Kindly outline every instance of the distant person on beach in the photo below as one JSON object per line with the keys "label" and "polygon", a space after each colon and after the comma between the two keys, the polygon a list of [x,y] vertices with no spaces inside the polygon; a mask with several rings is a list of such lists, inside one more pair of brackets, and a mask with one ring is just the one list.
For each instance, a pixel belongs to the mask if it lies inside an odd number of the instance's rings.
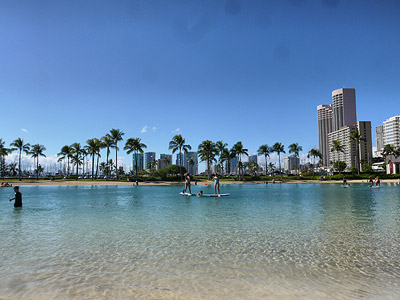
{"label": "distant person on beach", "polygon": [[22,207],[22,195],[19,191],[19,187],[17,186],[15,186],[14,189],[15,194],[14,198],[12,198],[9,200],[10,202],[14,200],[15,201],[14,203],[14,207]]}
{"label": "distant person on beach", "polygon": [[378,175],[375,179],[375,184],[376,186],[380,186],[380,180]]}
{"label": "distant person on beach", "polygon": [[185,188],[183,192],[185,194],[187,189],[189,189],[189,193],[191,194],[191,180],[190,175],[191,174],[187,173],[185,175]]}
{"label": "distant person on beach", "polygon": [[372,187],[373,185],[373,180],[371,175],[369,178],[369,187]]}
{"label": "distant person on beach", "polygon": [[216,195],[217,193],[217,189],[218,191],[218,196],[220,196],[220,186],[219,179],[216,173],[214,176],[213,174],[214,185],[214,189]]}

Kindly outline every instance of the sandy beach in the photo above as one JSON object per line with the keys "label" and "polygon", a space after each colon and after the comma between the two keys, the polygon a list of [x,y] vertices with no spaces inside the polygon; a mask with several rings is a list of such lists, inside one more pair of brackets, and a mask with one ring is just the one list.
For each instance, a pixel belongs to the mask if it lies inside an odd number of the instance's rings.
{"label": "sandy beach", "polygon": [[[11,185],[28,186],[94,186],[92,185],[99,186],[101,185],[106,186],[125,186],[134,185],[134,182],[114,181],[87,181],[55,180],[31,180],[27,181],[25,180],[20,182],[18,181],[8,181]],[[342,181],[332,180],[321,181],[317,180],[300,180],[282,181],[276,180],[274,184],[296,184],[319,183],[342,184]],[[163,182],[140,182],[139,185],[144,186],[165,186],[184,185],[184,182],[170,182],[167,181]],[[220,181],[221,185],[228,184],[264,184],[264,181]],[[381,180],[381,183],[398,183],[398,179],[387,179],[385,180]],[[349,183],[366,183],[367,185],[367,180],[362,180],[358,179],[356,180],[348,180]],[[203,182],[198,182],[197,185],[213,185],[213,181],[205,181]],[[273,184],[270,180],[267,184]],[[193,181],[192,186],[196,185]]]}

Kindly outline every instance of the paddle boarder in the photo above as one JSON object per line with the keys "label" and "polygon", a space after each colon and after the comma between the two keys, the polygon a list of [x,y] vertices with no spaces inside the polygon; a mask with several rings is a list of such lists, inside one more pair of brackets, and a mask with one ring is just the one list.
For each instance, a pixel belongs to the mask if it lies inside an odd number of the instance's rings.
{"label": "paddle boarder", "polygon": [[218,197],[220,197],[220,186],[219,179],[217,175],[218,174],[214,174],[213,176],[214,184],[214,189],[216,195],[217,193],[217,189],[218,191]]}

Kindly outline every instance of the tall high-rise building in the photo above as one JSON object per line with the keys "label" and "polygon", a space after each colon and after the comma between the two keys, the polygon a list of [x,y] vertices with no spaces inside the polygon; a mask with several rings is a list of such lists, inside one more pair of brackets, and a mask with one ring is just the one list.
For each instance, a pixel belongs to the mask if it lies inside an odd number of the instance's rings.
{"label": "tall high-rise building", "polygon": [[172,163],[172,155],[170,154],[160,154],[160,159],[158,161],[157,168],[160,169],[169,167]]}
{"label": "tall high-rise building", "polygon": [[255,153],[254,155],[249,155],[249,162],[254,161],[256,163],[258,163],[258,157]]}
{"label": "tall high-rise building", "polygon": [[380,154],[382,151],[384,147],[384,125],[380,125],[376,127],[376,140],[377,156],[380,156]]}
{"label": "tall high-rise building", "polygon": [[179,154],[178,152],[176,155],[176,165],[183,165],[183,153]]}
{"label": "tall high-rise building", "polygon": [[183,164],[186,169],[189,173],[193,175],[197,175],[198,173],[198,157],[197,152],[187,152],[189,153],[184,153],[183,158]]}
{"label": "tall high-rise building", "polygon": [[[138,172],[142,171],[144,168],[144,155],[142,153],[138,153],[137,156],[138,164]],[[136,172],[136,156],[137,155],[133,154],[133,161],[132,159],[133,165],[132,163],[133,168],[133,172]]]}
{"label": "tall high-rise building", "polygon": [[384,145],[388,145],[388,144],[392,145],[396,147],[400,147],[400,115],[396,116],[394,116],[384,121]]}
{"label": "tall high-rise building", "polygon": [[236,156],[232,158],[231,161],[231,165],[230,172],[232,173],[236,173],[237,171],[238,161],[238,157]]}
{"label": "tall high-rise building", "polygon": [[319,144],[319,150],[322,155],[322,162],[324,167],[327,167],[329,164],[329,158],[328,139],[328,135],[332,130],[332,117],[333,119],[332,106],[330,105],[319,105],[317,108],[318,118],[318,122]]}
{"label": "tall high-rise building", "polygon": [[149,168],[150,170],[149,166],[149,162],[155,161],[156,159],[156,153],[154,152],[145,152],[144,155],[144,169],[148,170]]}
{"label": "tall high-rise building", "polygon": [[[331,168],[335,162],[340,161],[344,161],[348,168],[356,166],[356,144],[351,140],[350,135],[351,137],[351,132],[355,130],[357,126],[344,126],[340,129],[332,132],[328,134],[329,163]],[[338,140],[343,148],[343,152],[332,151],[333,141]]]}
{"label": "tall high-rise building", "polygon": [[337,131],[344,126],[352,126],[356,125],[357,121],[356,108],[356,100],[355,89],[351,88],[343,88],[341,89],[337,89],[332,92],[332,99],[333,121],[333,131]]}
{"label": "tall high-rise building", "polygon": [[293,154],[293,155],[286,157],[284,157],[284,170],[288,173],[294,174],[299,170],[300,164],[300,160],[297,156]]}
{"label": "tall high-rise building", "polygon": [[[352,167],[357,167],[357,147],[356,142],[351,139],[351,132],[357,130],[361,136],[359,147],[358,146],[359,159],[362,169],[363,166],[372,162],[372,146],[371,125],[371,121],[359,121],[356,126],[343,126],[340,130],[334,131],[328,134],[329,148],[329,157],[331,166],[338,161],[344,161],[346,164],[348,169]],[[333,141],[338,140],[343,148],[343,152],[332,151]]]}
{"label": "tall high-rise building", "polygon": [[361,138],[359,146],[359,150],[360,162],[362,169],[363,169],[365,165],[369,165],[372,164],[372,156],[373,158],[372,146],[371,121],[359,121],[358,123],[357,121],[357,126],[359,133],[361,136]]}

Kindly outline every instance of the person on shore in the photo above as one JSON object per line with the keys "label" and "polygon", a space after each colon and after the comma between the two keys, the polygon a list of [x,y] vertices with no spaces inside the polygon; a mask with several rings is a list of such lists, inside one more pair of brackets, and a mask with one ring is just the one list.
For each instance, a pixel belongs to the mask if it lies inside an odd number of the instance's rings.
{"label": "person on shore", "polygon": [[375,185],[380,187],[380,180],[378,175],[375,179]]}
{"label": "person on shore", "polygon": [[217,189],[218,191],[218,197],[220,197],[220,186],[219,179],[216,173],[214,176],[213,174],[214,185],[214,189],[216,195],[217,193]]}
{"label": "person on shore", "polygon": [[189,193],[191,194],[191,180],[190,175],[191,174],[187,173],[185,175],[185,188],[183,192],[185,194],[187,189],[189,189]]}
{"label": "person on shore", "polygon": [[372,187],[373,185],[373,179],[371,175],[369,178],[369,187]]}
{"label": "person on shore", "polygon": [[9,199],[10,202],[14,200],[15,201],[14,203],[14,207],[22,207],[22,195],[19,191],[19,187],[17,186],[14,187],[15,196],[13,198]]}

